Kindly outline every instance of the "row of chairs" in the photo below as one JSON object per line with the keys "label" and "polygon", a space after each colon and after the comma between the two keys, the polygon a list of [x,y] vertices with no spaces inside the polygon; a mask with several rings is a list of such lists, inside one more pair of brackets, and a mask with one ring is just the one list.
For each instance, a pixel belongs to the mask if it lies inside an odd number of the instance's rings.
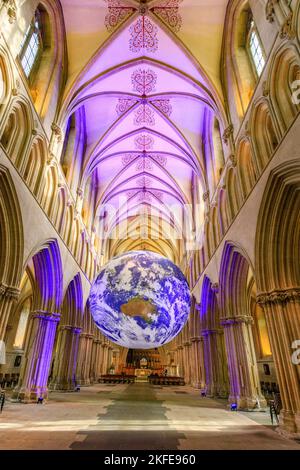
{"label": "row of chairs", "polygon": [[119,375],[108,374],[104,375],[100,375],[102,376],[98,379],[99,383],[108,383],[112,384],[129,383],[134,383],[136,378],[136,376],[134,375]]}
{"label": "row of chairs", "polygon": [[0,373],[0,386],[2,389],[6,389],[13,388],[18,384],[20,374],[13,373],[11,374],[6,374]]}
{"label": "row of chairs", "polygon": [[149,380],[150,384],[157,385],[178,385],[182,386],[186,384],[185,383],[184,378],[180,377],[162,376],[149,376]]}
{"label": "row of chairs", "polygon": [[269,382],[261,381],[260,383],[262,392],[266,397],[271,396],[273,396],[274,393],[279,393],[279,387],[277,383],[273,382]]}

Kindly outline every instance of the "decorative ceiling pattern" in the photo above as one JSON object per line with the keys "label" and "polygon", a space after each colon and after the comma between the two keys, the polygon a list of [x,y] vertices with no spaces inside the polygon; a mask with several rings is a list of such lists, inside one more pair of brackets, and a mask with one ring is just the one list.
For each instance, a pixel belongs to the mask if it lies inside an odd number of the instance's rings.
{"label": "decorative ceiling pattern", "polygon": [[150,107],[153,106],[162,113],[170,117],[172,112],[172,107],[169,99],[150,99],[146,96],[151,93],[155,92],[157,81],[157,75],[152,69],[136,69],[131,76],[131,80],[133,91],[143,96],[137,100],[134,98],[119,98],[116,107],[117,116],[127,113],[138,101],[140,103],[134,114],[134,125],[138,126],[142,125],[151,126],[155,125],[154,109]]}
{"label": "decorative ceiling pattern", "polygon": [[175,32],[179,32],[182,25],[182,18],[179,11],[179,7],[183,0],[167,0],[159,2],[155,2],[155,5],[151,7],[151,1],[149,6],[147,5],[147,1],[141,1],[138,5],[134,6],[132,2],[121,1],[117,0],[104,0],[107,4],[108,12],[105,17],[105,25],[108,31],[111,32],[126,20],[130,16],[135,12],[139,12],[141,16],[133,26],[133,30],[130,31],[136,35],[140,35],[140,41],[143,42],[142,37],[146,37],[148,35],[153,36],[157,32],[157,28],[153,24],[146,15],[149,11],[154,14]]}
{"label": "decorative ceiling pattern", "polygon": [[[182,11],[191,1],[193,5],[200,0],[152,0],[139,2],[135,0],[96,0],[103,4],[102,24],[106,31],[106,39],[71,85],[60,119],[62,128],[69,117],[79,109],[87,140],[80,185],[84,188],[88,180],[97,186],[95,218],[100,217],[103,205],[108,204],[116,209],[115,215],[105,218],[105,228],[109,233],[117,227],[124,237],[114,243],[116,253],[133,246],[130,240],[136,225],[140,225],[141,233],[146,233],[150,227],[155,228],[155,237],[149,241],[152,248],[169,257],[178,256],[181,236],[168,237],[165,231],[167,225],[177,230],[180,225],[179,217],[171,211],[174,206],[178,206],[185,212],[191,203],[196,180],[199,190],[199,201],[206,188],[205,163],[203,156],[203,147],[212,145],[209,128],[217,111],[220,107],[214,88],[190,51],[176,35],[184,31],[186,18]],[[138,242],[135,237],[134,248],[138,249]],[[62,0],[71,4],[76,0]]]}
{"label": "decorative ceiling pattern", "polygon": [[108,31],[111,32],[120,24],[124,22],[135,10],[133,7],[127,6],[122,2],[118,0],[104,0],[107,4],[108,12],[105,17],[105,25]]}
{"label": "decorative ceiling pattern", "polygon": [[153,70],[149,69],[136,69],[132,74],[131,79],[133,87],[133,91],[134,91],[144,96],[154,92],[157,81],[157,75]]}
{"label": "decorative ceiling pattern", "polygon": [[158,31],[157,27],[152,23],[150,19],[143,15],[130,27],[130,31],[131,37],[129,43],[129,48],[131,52],[138,53],[142,50],[144,50],[147,52],[156,52],[158,48],[158,36],[157,38]]}

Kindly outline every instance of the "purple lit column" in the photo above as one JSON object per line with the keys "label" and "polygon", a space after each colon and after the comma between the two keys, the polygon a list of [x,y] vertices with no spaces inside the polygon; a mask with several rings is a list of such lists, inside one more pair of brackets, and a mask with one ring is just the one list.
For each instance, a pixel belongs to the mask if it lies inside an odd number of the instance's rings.
{"label": "purple lit column", "polygon": [[223,332],[216,329],[207,329],[202,331],[202,334],[204,342],[204,357],[206,381],[206,392],[208,397],[212,397],[216,396],[223,397],[227,397],[228,395],[227,377],[226,370],[223,366],[226,361],[223,349],[223,344],[222,340]]}
{"label": "purple lit column", "polygon": [[76,374],[76,379],[77,383],[83,386],[87,386],[90,385],[90,375],[92,354],[92,350],[94,335],[90,333],[80,333],[78,360]]}
{"label": "purple lit column", "polygon": [[30,342],[26,359],[24,370],[18,386],[13,394],[23,401],[35,401],[39,398],[47,398],[48,394],[48,387],[47,385],[53,350],[57,326],[60,320],[60,314],[51,312],[39,311],[34,311],[31,316],[32,320],[31,329]]}
{"label": "purple lit column", "polygon": [[199,337],[195,337],[191,339],[192,343],[192,352],[193,368],[194,374],[193,372],[192,383],[193,387],[200,389],[205,389],[205,369],[204,364],[203,343],[203,339]]}
{"label": "purple lit column", "polygon": [[78,356],[79,340],[79,336],[81,332],[81,328],[66,325],[59,327],[58,339],[54,366],[52,384],[51,382],[50,388],[56,390],[65,390],[71,391],[76,389],[76,369]]}
{"label": "purple lit column", "polygon": [[230,388],[229,403],[236,403],[239,409],[244,409],[249,410],[253,409],[258,405],[263,408],[266,407],[266,402],[261,393],[254,346],[252,332],[252,328],[253,318],[248,315],[221,319],[221,324],[224,329],[230,384]]}

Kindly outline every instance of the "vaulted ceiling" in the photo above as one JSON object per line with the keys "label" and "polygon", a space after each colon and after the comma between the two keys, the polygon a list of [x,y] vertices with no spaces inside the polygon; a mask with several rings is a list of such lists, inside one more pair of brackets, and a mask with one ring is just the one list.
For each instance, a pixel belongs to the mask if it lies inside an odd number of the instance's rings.
{"label": "vaulted ceiling", "polygon": [[[193,192],[196,181],[204,191],[206,183],[206,166],[202,151],[210,139],[207,133],[214,115],[222,119],[222,97],[220,91],[219,68],[222,36],[226,4],[226,0],[152,0],[147,3],[133,0],[63,0],[69,56],[69,77],[61,117],[63,122],[79,108],[84,118],[86,133],[86,152],[82,174],[82,186],[92,175],[98,186],[96,215],[100,217],[103,204],[115,207],[115,214],[106,220],[109,230],[118,229],[125,238],[113,243],[113,252],[118,253],[127,249],[153,249],[175,259],[179,258],[179,244],[174,235],[168,238],[164,232],[166,226],[175,228],[181,224],[179,218],[171,214],[173,206],[181,206],[185,212],[193,202]],[[125,233],[125,226],[135,226],[138,218],[143,228],[143,216],[148,230],[150,225],[156,236],[146,237],[141,227],[140,237],[133,241]]]}

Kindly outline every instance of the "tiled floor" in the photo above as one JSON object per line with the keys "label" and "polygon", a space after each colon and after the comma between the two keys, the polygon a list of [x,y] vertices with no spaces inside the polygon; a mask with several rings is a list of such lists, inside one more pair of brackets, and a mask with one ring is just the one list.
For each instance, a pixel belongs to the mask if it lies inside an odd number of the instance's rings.
{"label": "tiled floor", "polygon": [[159,388],[142,383],[131,385],[119,385],[115,386],[101,385],[82,389],[80,393],[51,393],[49,403],[42,405],[26,405],[7,402],[0,419],[0,449],[105,449],[110,450],[127,449],[165,450],[188,449],[295,449],[300,450],[300,445],[279,436],[270,425],[269,413],[240,413],[228,411],[222,402],[200,397],[198,392],[188,387],[175,387]]}

